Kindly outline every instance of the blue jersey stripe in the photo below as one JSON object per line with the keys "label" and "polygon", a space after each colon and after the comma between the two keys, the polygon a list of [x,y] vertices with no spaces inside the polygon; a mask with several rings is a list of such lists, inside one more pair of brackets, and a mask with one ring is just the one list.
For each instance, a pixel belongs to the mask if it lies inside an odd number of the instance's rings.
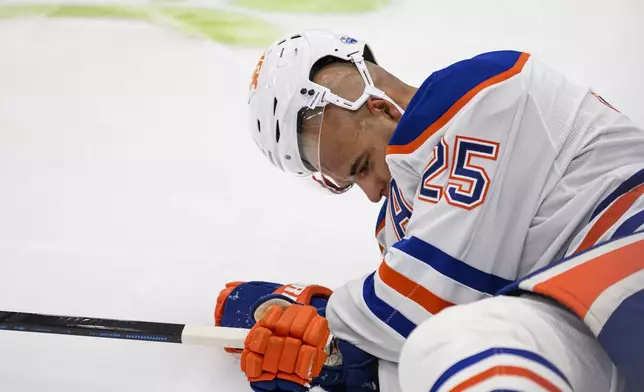
{"label": "blue jersey stripe", "polygon": [[370,311],[378,318],[406,339],[416,326],[413,322],[408,319],[399,312],[377,296],[375,291],[374,272],[365,279],[363,286],[363,297],[366,304]]}
{"label": "blue jersey stripe", "polygon": [[626,236],[635,233],[638,229],[644,225],[644,210],[638,212],[624,221],[617,229],[612,235],[611,239],[614,239]]}
{"label": "blue jersey stripe", "polygon": [[598,337],[602,345],[620,371],[625,376],[627,385],[626,391],[633,391],[640,390],[644,383],[644,339],[642,335],[644,331],[644,289],[625,299],[609,318],[603,327]]}
{"label": "blue jersey stripe", "polygon": [[513,282],[495,275],[481,271],[451,256],[437,248],[413,236],[400,241],[393,245],[393,247],[423,262],[442,274],[462,284],[481,292],[492,295]]}
{"label": "blue jersey stripe", "polygon": [[642,169],[625,181],[619,186],[608,196],[603,200],[599,204],[592,214],[591,221],[598,215],[602,212],[614,201],[621,196],[627,193],[636,187],[644,183],[644,169]]}
{"label": "blue jersey stripe", "polygon": [[494,347],[466,358],[453,365],[440,375],[430,390],[430,392],[436,392],[451,378],[455,375],[473,365],[495,355],[512,355],[521,357],[543,365],[561,378],[567,385],[571,385],[563,373],[552,363],[542,356],[531,351],[521,349],[497,347]]}
{"label": "blue jersey stripe", "polygon": [[400,146],[409,144],[440,118],[460,99],[470,91],[482,83],[512,68],[517,62],[522,53],[515,51],[498,51],[483,54],[469,59],[458,62],[444,69],[432,73],[424,82],[414,95],[389,142],[389,146]]}

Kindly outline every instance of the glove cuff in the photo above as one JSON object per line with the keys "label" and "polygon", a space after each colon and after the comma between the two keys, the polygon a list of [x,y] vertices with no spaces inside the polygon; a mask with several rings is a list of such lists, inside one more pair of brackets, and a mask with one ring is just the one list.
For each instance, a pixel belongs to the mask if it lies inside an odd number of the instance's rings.
{"label": "glove cuff", "polygon": [[255,322],[257,322],[262,319],[263,315],[268,308],[273,305],[277,305],[284,309],[294,303],[313,306],[321,316],[325,317],[326,303],[333,291],[323,286],[315,285],[287,284],[276,289],[272,294],[261,297],[251,308],[251,314]]}
{"label": "glove cuff", "polygon": [[287,284],[274,291],[274,294],[281,294],[294,302],[307,305],[311,305],[312,299],[314,297],[321,297],[327,299],[331,296],[332,290],[320,285]]}
{"label": "glove cuff", "polygon": [[248,282],[231,282],[219,293],[215,310],[215,325],[240,328],[251,328],[256,322],[254,315],[256,309],[264,302],[273,298],[281,298],[286,301],[294,302],[305,305],[310,305],[318,309],[318,314],[324,317],[327,303],[332,291],[325,287],[318,285],[292,284],[283,285],[278,283],[255,281]]}

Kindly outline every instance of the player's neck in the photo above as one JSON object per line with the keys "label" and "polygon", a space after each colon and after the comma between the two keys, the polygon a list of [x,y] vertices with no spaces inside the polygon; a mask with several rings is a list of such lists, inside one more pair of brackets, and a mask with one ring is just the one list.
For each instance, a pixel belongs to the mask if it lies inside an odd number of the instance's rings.
{"label": "player's neck", "polygon": [[391,89],[391,92],[387,92],[391,99],[399,105],[402,109],[406,111],[410,101],[417,92],[418,88],[400,82],[398,85]]}

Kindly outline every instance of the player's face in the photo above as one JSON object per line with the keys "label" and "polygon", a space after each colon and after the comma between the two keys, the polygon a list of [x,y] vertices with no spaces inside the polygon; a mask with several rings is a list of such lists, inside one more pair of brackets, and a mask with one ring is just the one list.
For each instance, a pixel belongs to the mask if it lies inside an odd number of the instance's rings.
{"label": "player's face", "polygon": [[391,110],[397,111],[389,102],[378,99],[371,99],[366,105],[364,116],[346,116],[346,110],[332,105],[327,105],[323,118],[320,136],[320,164],[322,168],[322,173],[341,186],[353,183],[359,186],[372,202],[379,202],[383,196],[388,197],[391,174],[385,160],[387,145],[400,117],[391,115]]}

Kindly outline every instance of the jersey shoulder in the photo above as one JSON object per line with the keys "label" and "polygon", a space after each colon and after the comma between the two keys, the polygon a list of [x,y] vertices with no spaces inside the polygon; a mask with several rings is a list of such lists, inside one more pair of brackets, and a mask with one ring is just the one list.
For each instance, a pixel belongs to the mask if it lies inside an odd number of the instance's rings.
{"label": "jersey shoulder", "polygon": [[516,75],[521,72],[530,55],[522,52],[508,50],[485,53],[472,58],[458,62],[431,74],[420,87],[410,102],[407,109],[390,140],[387,150],[387,154],[408,154],[416,150],[420,145],[449,121],[460,110],[480,92],[486,88],[502,82]]}

